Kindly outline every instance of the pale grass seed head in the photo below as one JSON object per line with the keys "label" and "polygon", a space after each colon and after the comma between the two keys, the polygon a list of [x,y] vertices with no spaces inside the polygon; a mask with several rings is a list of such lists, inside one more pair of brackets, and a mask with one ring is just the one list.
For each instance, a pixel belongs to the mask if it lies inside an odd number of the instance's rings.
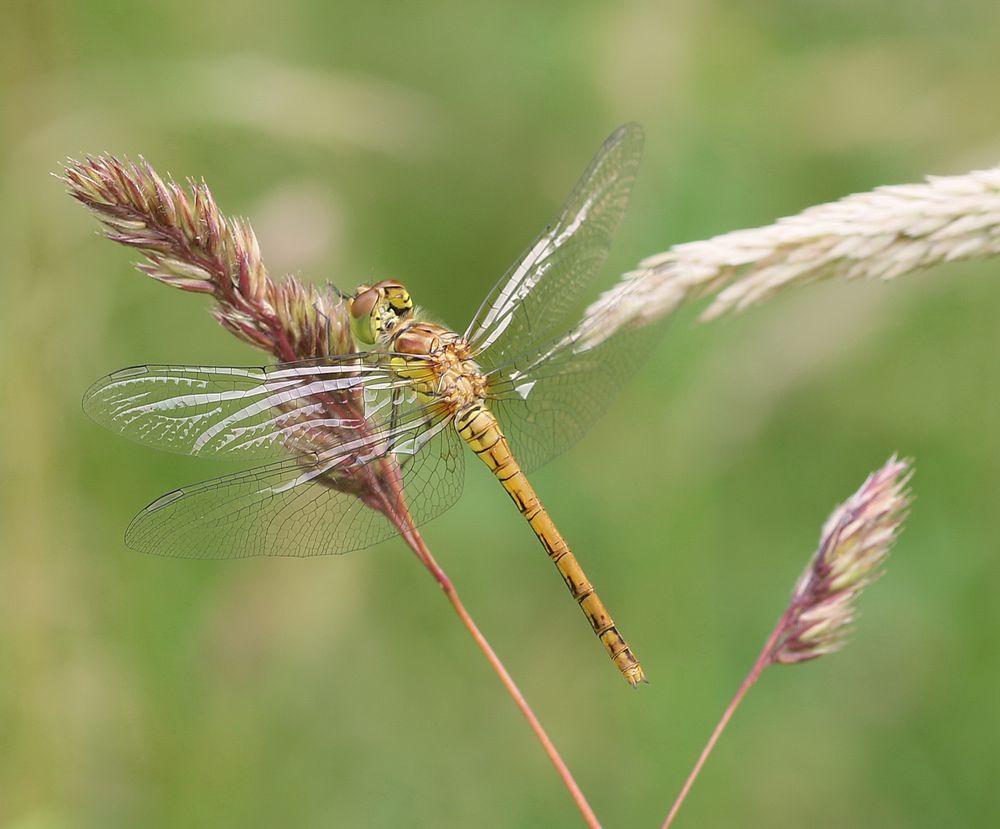
{"label": "pale grass seed head", "polygon": [[871,474],[858,490],[834,511],[823,526],[818,549],[797,583],[780,626],[784,630],[769,653],[769,663],[795,664],[841,649],[856,614],[856,600],[861,591],[881,575],[891,547],[898,534],[911,499],[907,488],[912,472],[910,462],[892,457],[877,471]]}
{"label": "pale grass seed head", "polygon": [[586,328],[585,345],[592,348],[624,327],[646,325],[676,311],[683,303],[712,294],[716,295],[701,319],[712,319],[751,307],[794,285],[830,278],[888,279],[945,262],[1000,255],[1000,167],[947,177],[928,177],[925,182],[881,187],[813,207],[766,226],[735,231],[704,240],[683,243],[648,257],[587,309],[581,328]]}

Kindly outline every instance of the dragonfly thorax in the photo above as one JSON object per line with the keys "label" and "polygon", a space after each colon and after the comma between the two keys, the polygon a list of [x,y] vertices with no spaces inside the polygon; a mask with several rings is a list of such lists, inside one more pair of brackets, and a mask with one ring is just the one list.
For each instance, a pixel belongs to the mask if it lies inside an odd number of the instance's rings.
{"label": "dragonfly thorax", "polygon": [[466,340],[446,327],[416,318],[412,300],[403,283],[386,279],[371,286],[360,285],[349,302],[352,331],[357,340],[367,345],[375,345],[391,354],[390,363],[399,375],[409,381],[413,389],[423,397],[436,399],[453,412],[484,400],[488,383],[479,366],[472,358],[472,352]]}
{"label": "dragonfly thorax", "polygon": [[411,319],[398,326],[387,347],[394,354],[393,361],[400,375],[409,379],[418,393],[439,399],[450,411],[457,411],[482,400],[486,397],[487,381],[479,366],[472,357],[472,352],[466,339],[446,327],[427,321]]}

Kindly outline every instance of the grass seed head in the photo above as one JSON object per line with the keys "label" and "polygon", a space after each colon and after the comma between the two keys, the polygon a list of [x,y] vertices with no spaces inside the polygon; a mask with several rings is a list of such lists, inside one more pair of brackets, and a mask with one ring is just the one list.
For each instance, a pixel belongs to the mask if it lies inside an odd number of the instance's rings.
{"label": "grass seed head", "polygon": [[856,600],[861,591],[881,575],[885,561],[902,525],[910,500],[907,488],[912,472],[910,463],[892,456],[882,468],[871,474],[858,490],[834,511],[823,526],[818,549],[797,583],[782,621],[783,635],[778,638],[770,654],[770,663],[792,664],[812,659],[840,649],[856,615]]}

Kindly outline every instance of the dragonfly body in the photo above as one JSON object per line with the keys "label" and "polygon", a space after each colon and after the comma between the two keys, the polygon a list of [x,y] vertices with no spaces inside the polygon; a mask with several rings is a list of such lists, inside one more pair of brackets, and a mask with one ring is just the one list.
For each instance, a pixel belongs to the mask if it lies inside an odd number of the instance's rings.
{"label": "dragonfly body", "polygon": [[411,529],[446,510],[461,495],[464,443],[489,467],[527,520],[617,667],[632,686],[646,679],[643,670],[525,475],[577,441],[610,401],[650,347],[644,329],[623,329],[603,339],[593,319],[574,327],[577,305],[603,261],[625,209],[643,145],[641,128],[625,124],[608,138],[556,217],[494,287],[463,334],[419,317],[404,284],[389,280],[359,287],[339,310],[363,351],[265,367],[139,366],[110,374],[88,390],[83,407],[97,421],[146,445],[187,454],[270,461],[264,465],[177,490],[155,500],[131,521],[125,543],[143,552],[193,558],[338,554],[365,547]]}
{"label": "dragonfly body", "polygon": [[400,377],[410,381],[415,392],[431,405],[437,405],[454,426],[461,438],[494,474],[538,538],[614,663],[632,687],[646,681],[645,673],[568,544],[549,515],[515,457],[497,419],[488,406],[490,381],[473,358],[474,351],[466,339],[441,325],[420,320],[414,312],[412,300],[402,283],[386,280],[372,286],[360,285],[351,302],[352,327],[357,338],[366,343],[377,345],[392,355],[392,363]]}

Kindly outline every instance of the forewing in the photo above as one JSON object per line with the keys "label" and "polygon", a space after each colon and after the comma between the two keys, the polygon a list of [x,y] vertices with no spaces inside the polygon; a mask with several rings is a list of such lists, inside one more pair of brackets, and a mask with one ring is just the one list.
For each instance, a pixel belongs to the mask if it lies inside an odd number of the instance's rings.
{"label": "forewing", "polygon": [[[416,526],[442,513],[456,501],[462,490],[464,465],[462,445],[449,418],[421,421],[413,416],[403,419],[391,433],[383,436],[383,445],[369,461],[355,464],[355,450],[280,462],[173,491],[149,505],[133,519],[126,533],[126,544],[141,552],[181,558],[225,559],[258,556],[308,556],[345,553],[390,538],[410,521]],[[400,473],[408,513],[371,497],[373,491],[391,494]],[[396,515],[395,526],[385,515]]]}
{"label": "forewing", "polygon": [[624,214],[642,152],[643,132],[637,124],[625,124],[609,136],[573,190],[558,216],[492,290],[480,308],[465,335],[477,352],[477,359],[486,368],[498,367],[512,356],[526,353],[564,333],[573,323],[568,317],[606,259],[611,242]]}
{"label": "forewing", "polygon": [[237,459],[266,459],[328,451],[353,438],[353,432],[368,421],[380,418],[394,390],[406,384],[381,363],[384,355],[360,354],[315,361],[281,364],[267,367],[141,366],[124,369],[99,380],[86,393],[83,403],[85,412],[103,426],[140,443],[160,449],[192,455],[221,456]]}

